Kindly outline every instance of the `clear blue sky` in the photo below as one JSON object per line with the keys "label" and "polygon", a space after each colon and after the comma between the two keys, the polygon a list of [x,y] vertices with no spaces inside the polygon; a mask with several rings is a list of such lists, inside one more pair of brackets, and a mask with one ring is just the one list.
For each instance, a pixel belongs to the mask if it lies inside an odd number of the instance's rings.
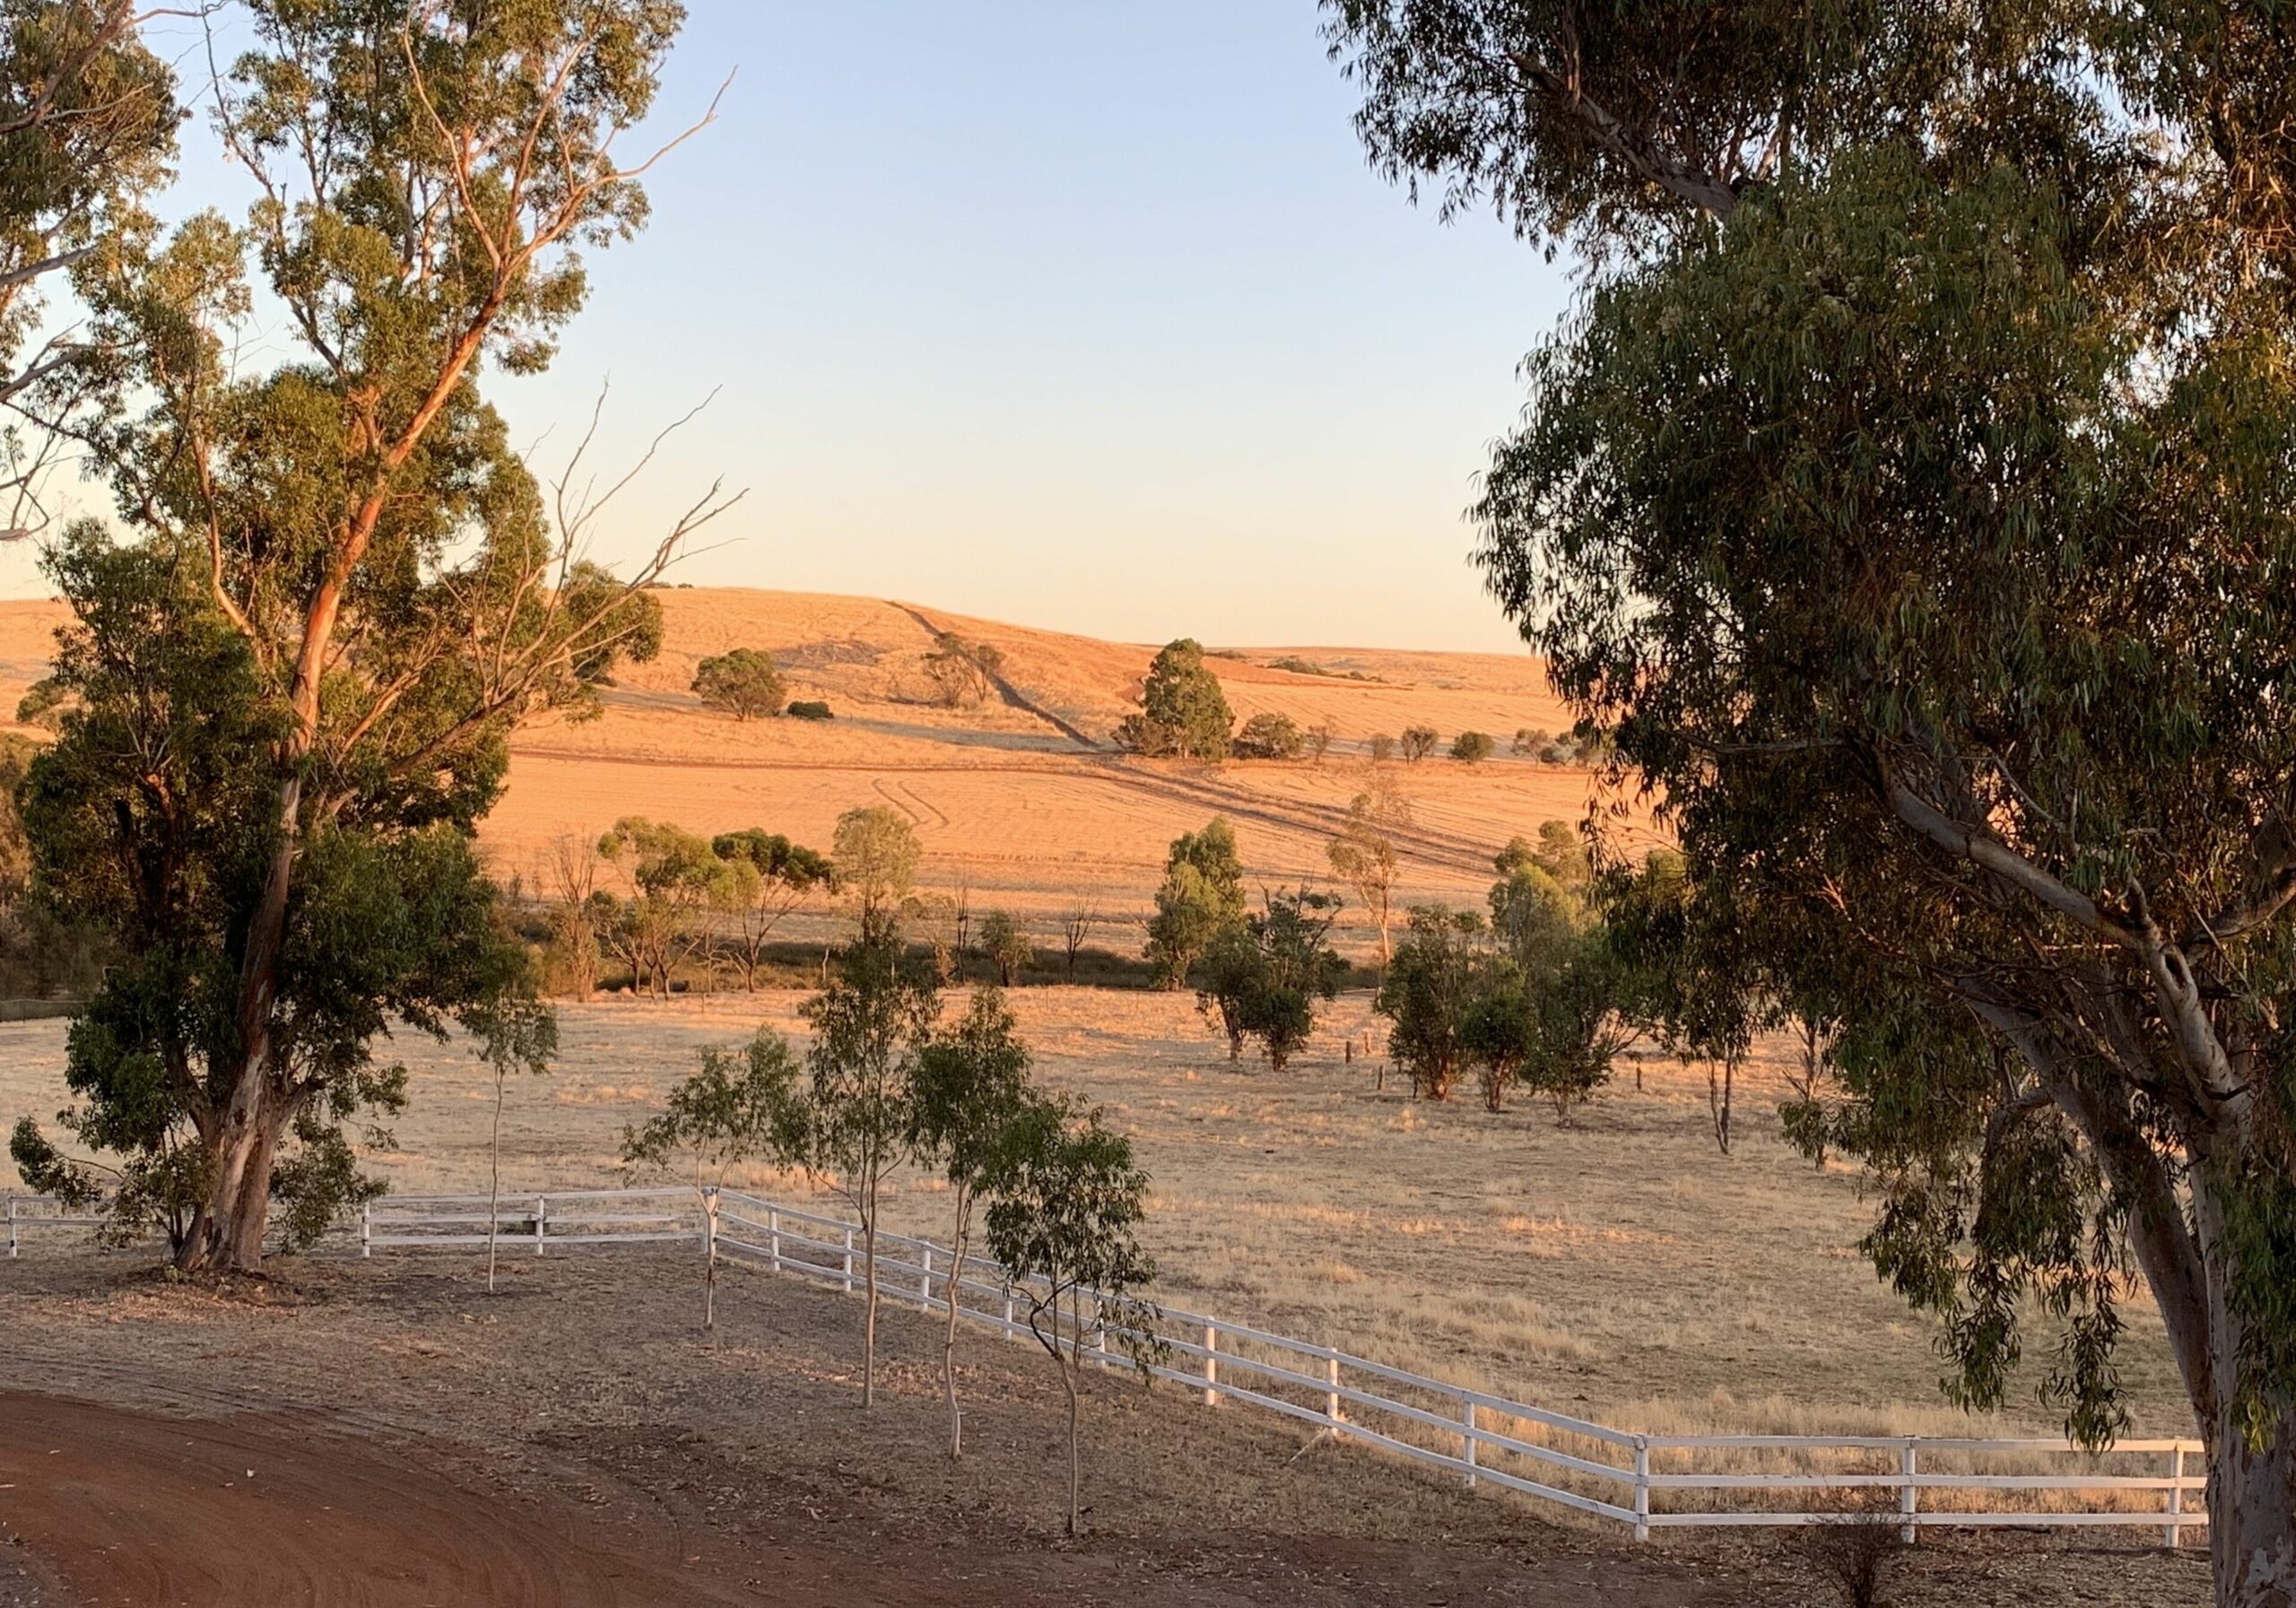
{"label": "clear blue sky", "polygon": [[[651,183],[655,222],[640,239],[593,259],[594,297],[547,378],[489,385],[547,473],[578,433],[602,378],[613,379],[605,457],[627,458],[659,424],[720,388],[597,544],[610,561],[642,552],[671,509],[718,474],[750,493],[676,578],[900,596],[962,612],[1123,639],[1509,648],[1515,637],[1478,587],[1462,516],[1491,441],[1523,404],[1515,365],[1561,310],[1566,278],[1485,217],[1446,226],[1369,171],[1349,125],[1354,93],[1323,53],[1311,0],[1182,0],[1145,7],[1085,0],[692,0],[690,29],[670,66],[661,120],[693,116],[730,66],[740,68],[716,125],[672,157]],[[187,129],[182,194],[204,202],[233,194],[203,126]],[[22,554],[0,557],[0,590],[36,588]]]}

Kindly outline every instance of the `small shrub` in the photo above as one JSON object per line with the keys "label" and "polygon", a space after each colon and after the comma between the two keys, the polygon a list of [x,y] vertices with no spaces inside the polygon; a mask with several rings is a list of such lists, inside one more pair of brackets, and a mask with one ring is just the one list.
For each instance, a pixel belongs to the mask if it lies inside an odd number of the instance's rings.
{"label": "small shrub", "polygon": [[770,652],[739,648],[726,654],[701,659],[692,681],[691,689],[705,707],[733,714],[738,721],[781,712],[785,693],[784,683]]}
{"label": "small shrub", "polygon": [[1799,1532],[1802,1552],[1815,1573],[1836,1590],[1846,1608],[1876,1608],[1885,1600],[1888,1572],[1905,1549],[1899,1533],[1900,1519],[1890,1508],[1893,1493],[1879,1487],[1860,1493],[1863,1498]]}
{"label": "small shrub", "polygon": [[793,718],[818,721],[831,720],[834,717],[831,708],[824,700],[798,700],[788,704],[786,710],[787,716]]}
{"label": "small shrub", "polygon": [[1234,757],[1249,760],[1290,760],[1300,756],[1306,740],[1300,729],[1288,716],[1274,712],[1261,712],[1248,719],[1230,744]]}
{"label": "small shrub", "polygon": [[1450,758],[1466,764],[1476,764],[1492,754],[1494,745],[1491,735],[1476,731],[1465,731],[1456,738],[1450,749]]}

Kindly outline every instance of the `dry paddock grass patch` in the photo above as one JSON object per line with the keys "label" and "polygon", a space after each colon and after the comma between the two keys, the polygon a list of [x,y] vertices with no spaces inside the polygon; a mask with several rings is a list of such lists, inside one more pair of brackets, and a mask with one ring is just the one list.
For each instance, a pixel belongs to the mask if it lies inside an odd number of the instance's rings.
{"label": "dry paddock grass patch", "polygon": [[[1816,1170],[1782,1144],[1775,1126],[1781,1059],[1766,1054],[1741,1073],[1737,1154],[1720,1157],[1709,1130],[1703,1071],[1654,1058],[1631,1070],[1561,1127],[1544,1105],[1522,1104],[1495,1117],[1469,1102],[1409,1103],[1377,1057],[1342,1058],[1342,1041],[1379,1036],[1364,995],[1344,996],[1309,1052],[1280,1079],[1250,1059],[1233,1067],[1186,996],[1048,987],[1011,995],[1046,1082],[1097,1100],[1136,1142],[1154,1184],[1144,1238],[1161,1266],[1159,1293],[1173,1305],[1344,1348],[1382,1362],[1644,1432],[2055,1434],[2060,1424],[2025,1384],[2003,1414],[1972,1420],[1940,1402],[1933,1329],[1879,1284],[1855,1247],[1872,1211],[1850,1169]],[[517,1187],[581,1188],[625,1182],[614,1160],[622,1128],[652,1113],[705,1044],[738,1040],[761,1023],[796,1035],[799,994],[723,996],[706,1006],[622,1004],[565,1007],[559,1069],[512,1085],[505,1122],[505,1179]],[[483,1187],[490,1082],[466,1047],[403,1037],[388,1047],[411,1068],[413,1105],[370,1161],[402,1194]],[[2133,1291],[2124,1364],[2140,1435],[2191,1432],[2155,1312]],[[62,1022],[0,1024],[0,1112],[50,1112],[64,1102]],[[944,1239],[947,1197],[935,1178],[912,1172],[896,1180],[888,1226]],[[728,1181],[802,1198],[804,1181],[755,1170]],[[2045,1363],[2048,1337],[2037,1330],[2027,1354]]]}

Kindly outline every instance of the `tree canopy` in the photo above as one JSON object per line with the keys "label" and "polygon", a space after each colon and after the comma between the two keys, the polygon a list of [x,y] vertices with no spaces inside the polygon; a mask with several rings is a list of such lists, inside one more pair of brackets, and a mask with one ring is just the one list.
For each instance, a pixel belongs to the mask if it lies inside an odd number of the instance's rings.
{"label": "tree canopy", "polygon": [[[658,609],[638,585],[723,503],[707,497],[673,525],[638,576],[619,581],[581,557],[604,502],[565,487],[550,506],[477,387],[483,371],[538,372],[586,296],[583,255],[634,233],[647,215],[643,188],[617,141],[647,114],[682,11],[662,0],[554,0],[471,13],[429,5],[387,13],[348,0],[249,0],[246,50],[219,81],[217,128],[257,195],[240,223],[204,212],[166,230],[109,204],[119,181],[96,173],[68,230],[116,223],[78,266],[89,349],[67,394],[41,395],[41,422],[72,439],[115,500],[116,527],[84,521],[50,548],[47,572],[73,608],[52,683],[58,741],[33,763],[25,808],[42,891],[104,934],[117,960],[75,1028],[67,1075],[82,1102],[67,1126],[144,1169],[169,1169],[196,1203],[179,1252],[185,1267],[256,1267],[276,1193],[354,1187],[343,1124],[396,1105],[402,1083],[370,1047],[391,1022],[484,1031],[533,987],[469,842],[502,783],[510,730],[545,709],[586,715],[618,658],[658,646]],[[135,13],[112,5],[12,8],[15,60],[63,51]],[[105,81],[146,110],[165,76],[112,31]],[[240,339],[259,289],[280,308],[274,361],[257,362]],[[0,151],[31,193],[42,186],[31,146]]]}
{"label": "tree canopy", "polygon": [[2292,266],[2296,266],[2296,44],[2266,8],[2067,3],[1964,11],[1881,0],[1848,7],[1654,5],[1594,15],[1567,0],[1331,0],[1327,36],[1365,93],[1358,125],[1376,163],[1458,207],[1491,205],[1532,241],[1581,254],[1579,305],[1528,361],[1532,409],[1496,449],[1476,515],[1485,577],[1589,727],[1615,736],[1614,776],[1639,775],[1682,846],[1700,924],[1737,933],[1772,995],[1837,1022],[1845,1092],[1830,1133],[1875,1169],[1883,1207],[1867,1250],[1907,1298],[1940,1316],[1960,1400],[2000,1403],[2037,1322],[2055,1350],[2040,1387],[2082,1439],[2106,1440],[2126,1422],[2114,1360],[2125,1266],[2147,1279],[2210,1455],[2217,1593],[2227,1604],[2296,1602],[2296,1156],[2286,1032],[2296,941],[2296,731],[2283,717],[2295,665],[2296,465]]}
{"label": "tree canopy", "polygon": [[734,715],[737,721],[782,713],[786,697],[785,683],[769,651],[742,648],[700,660],[691,688],[705,707]]}
{"label": "tree canopy", "polygon": [[1228,756],[1233,717],[1217,677],[1205,666],[1203,648],[1191,639],[1173,640],[1157,654],[1144,682],[1141,713],[1126,717],[1116,734],[1120,745],[1144,755],[1217,761]]}

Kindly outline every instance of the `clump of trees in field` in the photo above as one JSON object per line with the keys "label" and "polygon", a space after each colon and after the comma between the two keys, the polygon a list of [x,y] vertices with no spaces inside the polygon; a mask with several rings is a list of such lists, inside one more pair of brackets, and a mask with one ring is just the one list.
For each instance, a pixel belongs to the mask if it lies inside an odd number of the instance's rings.
{"label": "clump of trees in field", "polygon": [[1196,969],[1199,1006],[1219,1021],[1230,1042],[1231,1061],[1239,1059],[1245,1042],[1257,1039],[1274,1072],[1283,1073],[1292,1056],[1311,1038],[1321,1004],[1334,999],[1347,969],[1344,960],[1330,948],[1329,932],[1340,902],[1335,897],[1303,888],[1265,894],[1262,910],[1224,928],[1213,939]]}
{"label": "clump of trees in field", "polygon": [[1337,898],[1306,888],[1264,894],[1261,911],[1249,911],[1234,830],[1225,818],[1214,817],[1204,829],[1173,840],[1149,927],[1145,952],[1158,986],[1173,991],[1194,985],[1203,1012],[1220,1024],[1237,1061],[1246,1043],[1256,1039],[1279,1073],[1311,1035],[1322,1003],[1334,997],[1347,968],[1328,943]]}
{"label": "clump of trees in field", "polygon": [[1295,721],[1280,712],[1262,711],[1248,718],[1231,742],[1231,752],[1235,758],[1248,760],[1291,760],[1300,757],[1307,746],[1308,738]]}
{"label": "clump of trees in field", "polygon": [[1224,817],[1214,817],[1199,831],[1177,838],[1169,850],[1165,876],[1155,895],[1155,909],[1148,926],[1145,952],[1158,987],[1173,991],[1186,987],[1193,969],[1221,934],[1242,921],[1246,908],[1241,865],[1233,829]]}
{"label": "clump of trees in field", "polygon": [[937,633],[934,648],[922,662],[937,700],[946,708],[958,708],[981,703],[994,692],[1004,665],[1003,650],[986,641],[970,640],[951,632]]}
{"label": "clump of trees in field", "polygon": [[786,686],[770,651],[743,648],[700,660],[691,688],[704,707],[734,715],[737,721],[781,714],[785,704]]}
{"label": "clump of trees in field", "polygon": [[1519,1088],[1548,1097],[1560,1118],[1610,1079],[1613,1059],[1630,1039],[1620,1014],[1620,967],[1596,906],[1593,872],[1585,847],[1562,822],[1547,822],[1535,843],[1514,839],[1494,860],[1500,879],[1491,891],[1487,913],[1423,907],[1412,911],[1405,937],[1390,961],[1374,1007],[1390,1020],[1389,1050],[1422,1097],[1447,1100],[1461,1079],[1474,1075],[1487,1109],[1501,1110],[1509,1090]]}
{"label": "clump of trees in field", "polygon": [[1144,682],[1141,712],[1125,718],[1115,734],[1119,746],[1145,756],[1219,761],[1229,755],[1233,717],[1217,677],[1205,666],[1204,650],[1196,640],[1181,638],[1158,652]]}

